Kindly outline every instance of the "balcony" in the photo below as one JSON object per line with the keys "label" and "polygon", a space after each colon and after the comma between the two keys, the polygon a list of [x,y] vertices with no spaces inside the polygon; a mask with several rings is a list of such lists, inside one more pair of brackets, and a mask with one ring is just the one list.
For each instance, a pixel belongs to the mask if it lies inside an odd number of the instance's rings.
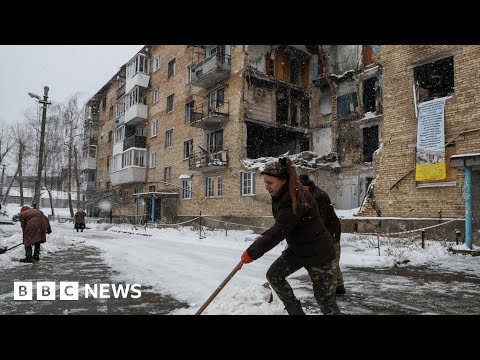
{"label": "balcony", "polygon": [[82,162],[81,170],[94,169],[96,169],[96,158],[93,158],[89,157],[85,159]]}
{"label": "balcony", "polygon": [[144,136],[133,135],[125,139],[123,145],[123,151],[133,147],[138,148],[146,148],[146,137]]}
{"label": "balcony", "polygon": [[199,128],[206,130],[210,130],[223,127],[229,118],[229,102],[217,102],[217,106],[215,107],[210,104],[204,103],[197,106],[189,116],[191,126]]}
{"label": "balcony", "polygon": [[125,93],[126,87],[124,83],[117,91],[117,93],[116,98],[118,99],[124,95],[125,95]]}
{"label": "balcony", "polygon": [[138,124],[142,122],[147,121],[146,120],[148,116],[148,106],[144,104],[140,103],[138,103],[126,109],[125,116],[125,124],[137,125]]}
{"label": "balcony", "polygon": [[87,192],[94,191],[95,189],[95,181],[83,181],[81,187],[82,192]]}
{"label": "balcony", "polygon": [[122,124],[124,124],[125,120],[125,113],[123,113],[123,114],[116,118],[115,125],[118,126]]}
{"label": "balcony", "polygon": [[189,168],[190,170],[206,172],[217,170],[221,168],[226,168],[228,165],[228,150],[222,150],[212,153],[210,153],[203,151],[193,154],[193,156],[189,158]]}
{"label": "balcony", "polygon": [[192,66],[192,79],[191,83],[196,86],[204,88],[207,88],[229,77],[231,68],[230,55],[225,54],[221,53],[215,53],[201,61],[201,62],[197,64]]}
{"label": "balcony", "polygon": [[126,184],[133,183],[145,182],[146,168],[138,166],[129,166],[115,172],[110,173],[110,177],[111,185],[114,186]]}
{"label": "balcony", "polygon": [[98,138],[96,137],[85,137],[84,146],[93,145],[98,145]]}

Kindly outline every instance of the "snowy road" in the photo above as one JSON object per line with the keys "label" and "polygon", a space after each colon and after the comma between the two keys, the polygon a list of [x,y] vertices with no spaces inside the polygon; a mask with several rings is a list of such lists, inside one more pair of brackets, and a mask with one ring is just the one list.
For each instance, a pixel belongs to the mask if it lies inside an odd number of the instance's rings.
{"label": "snowy road", "polygon": [[[250,242],[244,240],[249,231],[207,231],[205,239],[199,239],[198,230],[148,229],[128,227],[116,227],[105,230],[110,225],[93,225],[83,233],[73,232],[71,224],[54,223],[52,232],[43,248],[42,261],[37,264],[22,264],[11,260],[24,255],[21,247],[0,256],[0,314],[28,313],[61,314],[116,314],[194,314],[237,264],[241,254]],[[480,304],[477,300],[480,294],[479,258],[448,254],[438,243],[433,243],[425,249],[419,249],[414,243],[399,250],[384,247],[386,255],[378,256],[378,250],[367,246],[371,243],[345,233],[342,239],[342,264],[347,294],[337,300],[344,314],[480,314]],[[265,302],[268,292],[263,286],[267,269],[284,247],[278,246],[262,258],[241,268],[205,310],[203,314],[285,314],[283,306],[275,295],[272,303]],[[141,299],[85,299],[77,301],[13,301],[13,281],[27,281],[77,281],[81,284],[107,283],[114,284],[139,284],[143,287]],[[319,314],[306,272],[302,269],[289,279],[296,294],[304,304],[308,314]],[[20,226],[0,226],[0,246],[17,244],[20,239]],[[400,267],[391,266],[400,255],[409,259],[409,263]]]}

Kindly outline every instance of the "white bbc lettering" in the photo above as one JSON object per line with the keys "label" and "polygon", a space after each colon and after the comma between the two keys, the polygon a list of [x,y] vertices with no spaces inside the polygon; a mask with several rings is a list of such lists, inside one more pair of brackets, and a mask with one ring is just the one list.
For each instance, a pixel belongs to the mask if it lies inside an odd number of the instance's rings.
{"label": "white bbc lettering", "polygon": [[37,282],[37,300],[55,300],[55,282]]}
{"label": "white bbc lettering", "polygon": [[32,287],[32,282],[14,282],[14,300],[32,300],[32,292],[33,294]]}
{"label": "white bbc lettering", "polygon": [[78,282],[60,282],[60,300],[78,300],[78,291],[79,285],[78,287]]}

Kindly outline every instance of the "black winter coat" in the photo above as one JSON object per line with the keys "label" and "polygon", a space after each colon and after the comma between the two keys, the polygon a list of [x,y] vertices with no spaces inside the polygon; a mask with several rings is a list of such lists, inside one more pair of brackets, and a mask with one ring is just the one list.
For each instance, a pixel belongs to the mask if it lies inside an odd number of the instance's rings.
{"label": "black winter coat", "polygon": [[341,224],[339,219],[336,214],[329,197],[327,193],[315,185],[309,187],[309,191],[313,196],[316,200],[320,215],[327,229],[335,242],[339,242],[341,235]]}
{"label": "black winter coat", "polygon": [[293,256],[300,264],[307,265],[321,264],[329,262],[334,258],[335,252],[333,245],[333,240],[321,219],[314,198],[307,192],[308,207],[300,208],[297,209],[297,215],[293,214],[292,203],[288,190],[285,185],[276,195],[272,197],[272,212],[276,223],[269,229],[264,232],[260,238],[250,245],[247,251],[252,259],[258,259],[284,239],[288,242],[287,254]]}

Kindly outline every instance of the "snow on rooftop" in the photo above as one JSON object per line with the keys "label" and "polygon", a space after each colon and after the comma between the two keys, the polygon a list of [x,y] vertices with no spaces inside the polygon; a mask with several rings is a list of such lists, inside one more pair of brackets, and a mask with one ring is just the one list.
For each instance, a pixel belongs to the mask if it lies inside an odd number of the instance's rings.
{"label": "snow on rooftop", "polygon": [[[317,168],[326,167],[337,168],[342,166],[337,162],[337,157],[335,153],[332,153],[328,155],[319,156],[317,153],[309,151],[305,151],[299,153],[288,156],[295,166],[298,167],[313,169]],[[256,170],[263,171],[264,166],[268,163],[278,161],[280,157],[261,157],[256,159],[243,159],[243,164],[247,169],[252,170]]]}

